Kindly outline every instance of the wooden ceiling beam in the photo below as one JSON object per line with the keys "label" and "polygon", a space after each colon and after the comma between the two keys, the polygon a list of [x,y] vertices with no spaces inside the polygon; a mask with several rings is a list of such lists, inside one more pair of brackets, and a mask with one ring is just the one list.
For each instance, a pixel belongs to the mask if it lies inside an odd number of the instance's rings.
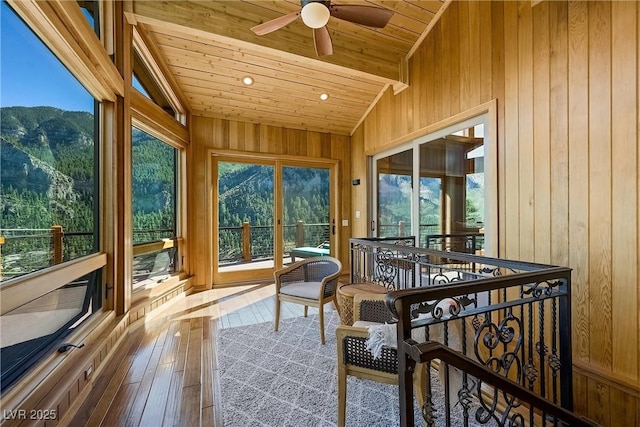
{"label": "wooden ceiling beam", "polygon": [[[316,97],[323,93],[328,93],[332,96],[342,96],[346,99],[351,99],[374,98],[381,86],[377,86],[369,89],[352,88],[342,84],[333,82],[327,78],[323,80],[306,78],[295,74],[281,73],[274,72],[270,73],[264,71],[250,72],[231,68],[229,64],[218,61],[199,63],[195,61],[167,56],[167,62],[173,69],[177,76],[194,78],[206,83],[213,79],[212,84],[217,85],[222,85],[250,90],[262,87],[268,87],[272,90],[282,92],[297,93],[306,98]],[[246,75],[251,75],[255,83],[249,87],[243,84],[240,80]]]}
{"label": "wooden ceiling beam", "polygon": [[194,110],[193,114],[197,116],[216,118],[278,127],[284,127],[288,129],[295,129],[325,133],[329,133],[348,136],[350,131],[350,126],[337,126],[328,120],[324,123],[301,121],[297,118],[292,121],[283,121],[284,117],[267,113],[263,115],[255,117],[249,116],[242,110],[232,110],[228,108],[218,109],[210,107],[205,110]]}
{"label": "wooden ceiling beam", "polygon": [[[392,84],[399,80],[398,63],[403,54],[399,51],[389,49],[388,40],[383,39],[377,42],[376,32],[372,32],[368,43],[372,47],[363,46],[362,41],[347,34],[338,32],[333,34],[334,54],[326,57],[318,58],[315,54],[312,42],[301,42],[300,38],[304,36],[284,28],[265,36],[257,36],[250,31],[251,27],[279,15],[261,16],[255,12],[261,8],[250,3],[240,2],[188,2],[174,1],[168,2],[146,1],[135,1],[132,6],[136,21],[154,25],[169,26],[189,35],[213,39],[252,50],[269,48],[283,57],[290,60],[295,56],[297,60],[312,63],[315,68],[329,70],[333,67],[346,68],[356,73],[379,81],[384,84],[388,83]],[[307,37],[311,40],[311,30],[305,27],[303,31],[309,33]],[[369,56],[361,54],[362,49],[368,49]],[[240,11],[243,16],[236,16]],[[225,13],[233,10],[233,14]],[[245,9],[239,9],[243,4]]]}
{"label": "wooden ceiling beam", "polygon": [[179,47],[178,44],[162,35],[158,34],[156,38],[163,51],[167,61],[175,65],[186,65],[190,63],[193,69],[216,69],[220,67],[227,70],[234,70],[238,73],[260,76],[264,75],[276,78],[283,78],[288,74],[293,81],[316,86],[313,81],[322,82],[321,87],[345,86],[356,91],[361,91],[370,93],[378,91],[381,86],[380,82],[374,82],[346,77],[342,75],[333,75],[329,76],[325,73],[313,69],[295,66],[283,68],[280,61],[263,57],[257,61],[236,50],[227,50],[219,49],[214,46],[201,46],[195,47],[193,43],[188,47]]}

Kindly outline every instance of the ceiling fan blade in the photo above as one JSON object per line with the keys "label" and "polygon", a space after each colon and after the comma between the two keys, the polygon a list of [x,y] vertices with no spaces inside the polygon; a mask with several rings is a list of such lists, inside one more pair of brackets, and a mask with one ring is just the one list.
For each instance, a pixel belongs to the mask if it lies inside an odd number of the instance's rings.
{"label": "ceiling fan blade", "polygon": [[372,27],[381,28],[385,27],[393,15],[394,11],[387,9],[378,7],[361,5],[330,5],[330,14],[335,17],[344,20],[358,24]]}
{"label": "ceiling fan blade", "polygon": [[317,56],[324,56],[333,54],[332,44],[329,32],[326,26],[319,28],[314,30],[313,35],[315,48]]}
{"label": "ceiling fan blade", "polygon": [[256,35],[264,35],[270,33],[283,27],[294,21],[300,14],[300,10],[296,12],[293,12],[274,19],[250,28]]}

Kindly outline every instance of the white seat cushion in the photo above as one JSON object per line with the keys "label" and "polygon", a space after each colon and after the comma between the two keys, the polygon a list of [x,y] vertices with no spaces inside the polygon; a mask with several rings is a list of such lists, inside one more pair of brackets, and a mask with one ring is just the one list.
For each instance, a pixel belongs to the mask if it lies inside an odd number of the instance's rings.
{"label": "white seat cushion", "polygon": [[298,282],[289,284],[280,288],[280,293],[283,294],[298,297],[310,299],[319,300],[321,287],[321,282]]}
{"label": "white seat cushion", "polygon": [[381,323],[377,322],[367,321],[363,321],[359,320],[359,321],[354,322],[352,326],[357,327],[363,328],[367,328],[368,326],[381,325]]}

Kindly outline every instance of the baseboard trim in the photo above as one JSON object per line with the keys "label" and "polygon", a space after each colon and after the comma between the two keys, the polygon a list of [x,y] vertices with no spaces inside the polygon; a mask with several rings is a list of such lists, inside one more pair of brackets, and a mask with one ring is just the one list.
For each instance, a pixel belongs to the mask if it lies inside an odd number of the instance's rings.
{"label": "baseboard trim", "polygon": [[640,382],[636,381],[635,384],[632,379],[626,378],[598,367],[590,364],[579,361],[574,361],[573,364],[574,372],[576,373],[605,384],[636,398],[640,398]]}

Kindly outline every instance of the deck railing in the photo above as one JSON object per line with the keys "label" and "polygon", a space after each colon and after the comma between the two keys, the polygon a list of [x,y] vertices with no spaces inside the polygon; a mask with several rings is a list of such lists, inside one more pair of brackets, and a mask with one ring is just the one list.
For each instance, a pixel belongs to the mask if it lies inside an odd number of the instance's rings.
{"label": "deck railing", "polygon": [[[453,350],[464,358],[470,358],[484,368],[482,372],[471,372],[445,358],[438,368],[431,364],[429,369],[439,369],[439,385],[427,374],[427,399],[421,411],[427,425],[435,425],[436,417],[450,425],[453,419],[463,420],[466,426],[473,420],[482,424],[492,421],[499,425],[544,425],[550,421],[551,425],[573,424],[571,419],[563,418],[562,411],[550,411],[512,389],[505,389],[503,379],[516,384],[555,407],[571,412],[573,399],[572,386],[571,326],[570,290],[571,272],[569,268],[499,259],[460,253],[438,251],[373,239],[351,239],[352,281],[377,283],[389,289],[388,305],[398,320],[398,346],[401,426],[414,425],[412,374],[416,363],[430,360],[436,356],[426,356],[427,344],[435,341]],[[444,392],[444,402],[435,406],[433,398],[437,386]]]}
{"label": "deck railing", "polygon": [[[0,229],[0,280],[6,280],[90,254],[97,251],[94,232],[66,232],[61,225],[53,225],[50,229]],[[170,229],[155,229],[153,230],[133,230],[134,243],[158,241],[175,238],[175,231]],[[154,251],[150,250],[146,252],[138,251],[137,255]]]}
{"label": "deck railing", "polygon": [[64,231],[62,226],[55,225],[47,229],[0,229],[0,279],[5,280],[35,271],[92,253],[94,245],[94,237],[93,233],[74,232],[70,233]]}
{"label": "deck railing", "polygon": [[[266,259],[274,259],[274,226],[256,226],[245,222],[242,226],[228,227],[219,227],[219,263],[224,264],[241,262],[248,262]],[[283,249],[285,257],[290,254],[291,249],[298,247],[310,246],[314,247],[330,240],[330,223],[306,223],[298,221],[294,224],[286,224],[282,225],[284,242]]]}

